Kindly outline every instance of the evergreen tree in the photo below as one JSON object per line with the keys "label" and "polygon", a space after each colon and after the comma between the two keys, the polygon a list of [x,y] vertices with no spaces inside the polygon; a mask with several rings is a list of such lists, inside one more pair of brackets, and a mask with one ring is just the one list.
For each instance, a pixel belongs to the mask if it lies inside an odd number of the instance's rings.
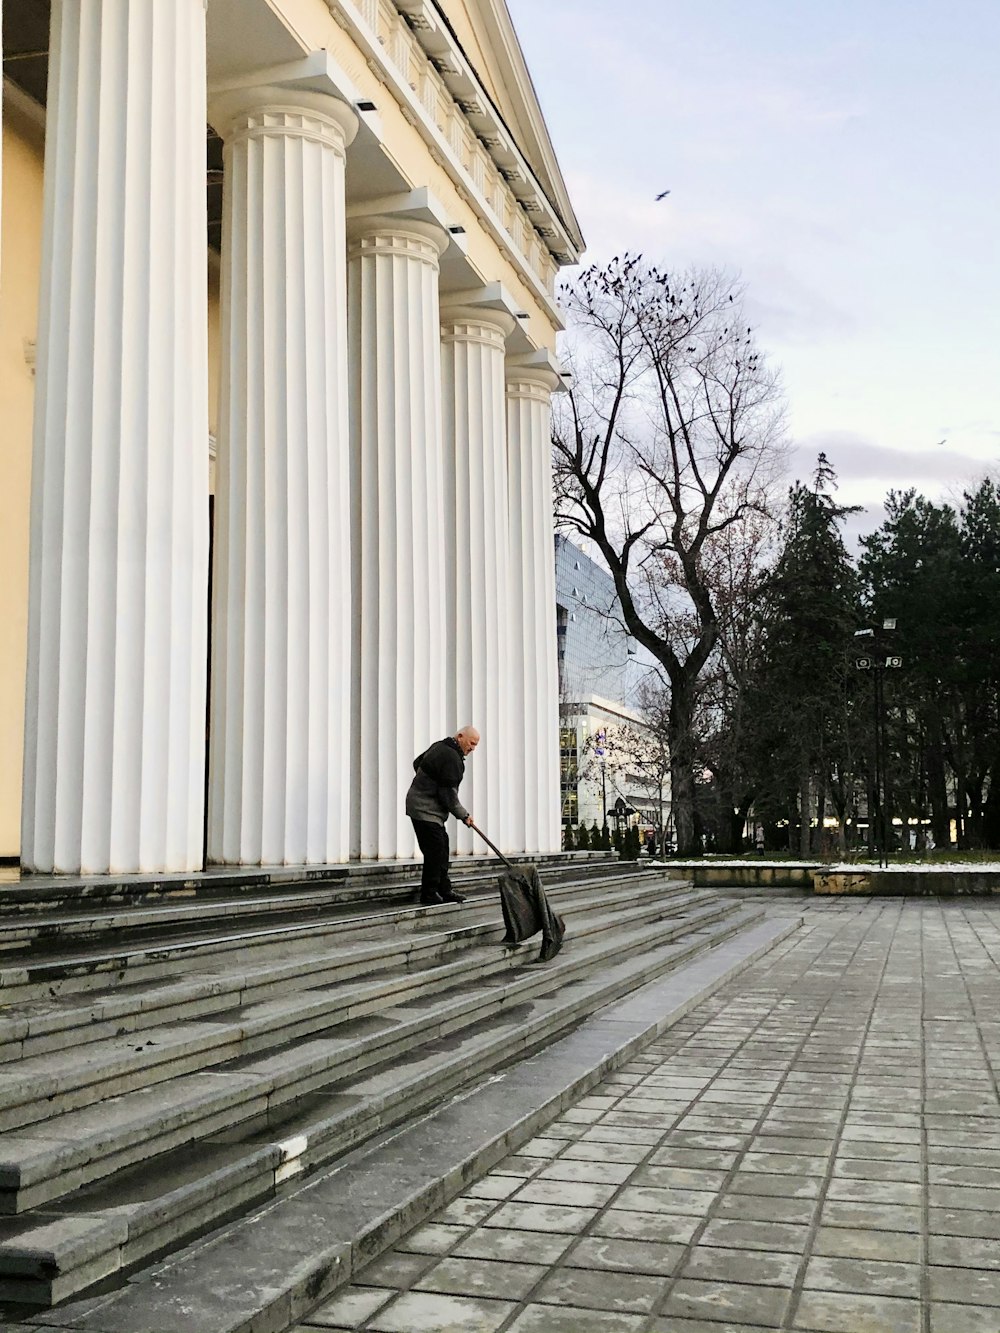
{"label": "evergreen tree", "polygon": [[890,783],[899,812],[930,819],[934,844],[946,847],[950,839],[949,767],[962,750],[963,724],[961,659],[969,644],[963,629],[963,601],[968,602],[962,535],[953,508],[934,504],[911,490],[889,493],[885,505],[886,519],[877,531],[863,538],[859,567],[869,619],[880,626],[887,617],[897,620],[891,646],[905,663],[901,674],[886,680],[891,768]]}
{"label": "evergreen tree", "polygon": [[783,546],[762,598],[761,651],[748,687],[749,740],[757,816],[769,822],[784,819],[799,830],[799,855],[811,855],[810,822],[814,808],[822,820],[828,798],[835,804],[843,831],[855,765],[850,721],[859,684],[852,678],[848,647],[861,616],[858,579],[842,539],[841,522],[857,508],[838,504],[832,494],[836,486],[835,474],[825,455],[820,453],[811,487],[796,483],[790,491]]}
{"label": "evergreen tree", "polygon": [[572,851],[575,847],[573,825],[567,822],[563,828],[563,851]]}
{"label": "evergreen tree", "polygon": [[577,850],[590,850],[590,841],[587,828],[585,824],[581,823],[578,828],[577,835]]}
{"label": "evergreen tree", "polygon": [[612,844],[609,826],[606,819],[602,825],[600,841],[601,849],[607,851],[612,850]]}

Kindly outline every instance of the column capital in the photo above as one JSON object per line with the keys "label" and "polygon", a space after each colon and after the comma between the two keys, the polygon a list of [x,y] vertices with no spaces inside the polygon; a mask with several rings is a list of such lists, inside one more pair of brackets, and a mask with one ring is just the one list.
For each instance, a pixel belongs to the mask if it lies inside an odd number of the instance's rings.
{"label": "column capital", "polygon": [[516,320],[504,311],[476,305],[458,304],[442,306],[441,313],[442,339],[446,342],[453,341],[480,342],[504,348],[507,340],[516,327]]}
{"label": "column capital", "polygon": [[565,376],[558,358],[549,350],[544,348],[528,354],[508,357],[505,366],[508,396],[519,396],[541,398],[547,401],[550,393],[566,388]]}
{"label": "column capital", "polygon": [[329,145],[343,153],[355,138],[359,123],[357,115],[344,101],[330,94],[269,84],[263,84],[215,94],[208,106],[208,121],[228,145],[237,141],[270,137],[297,137]]}
{"label": "column capital", "polygon": [[542,365],[520,365],[508,359],[505,368],[507,395],[511,397],[535,398],[548,403],[553,392],[562,387],[562,379],[554,370]]}
{"label": "column capital", "polygon": [[353,258],[361,254],[399,254],[428,263],[437,268],[441,257],[449,246],[451,238],[444,229],[434,224],[402,216],[388,214],[353,218],[348,224],[349,256]]}

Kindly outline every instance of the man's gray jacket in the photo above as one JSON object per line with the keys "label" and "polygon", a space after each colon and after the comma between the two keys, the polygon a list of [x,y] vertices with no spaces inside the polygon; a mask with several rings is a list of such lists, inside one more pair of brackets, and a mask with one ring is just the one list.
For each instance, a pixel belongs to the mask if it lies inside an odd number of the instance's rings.
{"label": "man's gray jacket", "polygon": [[406,795],[405,813],[414,820],[445,824],[449,812],[462,822],[469,818],[469,813],[461,804],[458,797],[458,789],[465,772],[465,758],[457,741],[450,737],[434,743],[414,760],[415,775]]}

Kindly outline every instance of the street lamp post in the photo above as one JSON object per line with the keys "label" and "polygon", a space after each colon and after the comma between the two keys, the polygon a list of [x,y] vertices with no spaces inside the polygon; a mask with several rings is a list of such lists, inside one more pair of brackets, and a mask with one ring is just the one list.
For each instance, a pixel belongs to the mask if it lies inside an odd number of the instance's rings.
{"label": "street lamp post", "polygon": [[890,835],[889,817],[885,797],[886,753],[884,687],[884,671],[902,668],[902,658],[887,651],[885,635],[896,630],[896,618],[885,618],[880,628],[868,628],[856,631],[854,636],[857,649],[870,646],[870,650],[855,658],[856,669],[871,672],[872,686],[874,735],[873,742],[873,784],[874,810],[871,814],[880,867],[889,865]]}

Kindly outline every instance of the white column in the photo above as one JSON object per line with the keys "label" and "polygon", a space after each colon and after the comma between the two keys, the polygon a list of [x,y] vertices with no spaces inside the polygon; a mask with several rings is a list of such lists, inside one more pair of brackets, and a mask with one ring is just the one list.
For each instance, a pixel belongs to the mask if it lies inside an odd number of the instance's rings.
{"label": "white column", "polygon": [[[461,794],[463,803],[502,848],[507,843],[512,776],[510,719],[511,667],[508,651],[509,567],[508,562],[505,376],[505,344],[515,322],[507,313],[476,307],[446,307],[442,316],[443,416],[444,428],[444,500],[447,574],[446,637],[449,646],[447,712],[457,725],[474,724],[481,732],[481,742],[468,764]],[[470,830],[460,827],[455,842],[459,852],[488,851]]]}
{"label": "white column", "polygon": [[558,687],[550,424],[551,394],[560,381],[553,371],[542,368],[507,363],[508,468],[510,501],[511,625],[509,651],[514,671],[512,704],[517,770],[514,777],[511,848],[531,852],[557,851],[560,846],[559,796]]}
{"label": "white column", "polygon": [[222,363],[214,545],[208,859],[226,864],[298,864],[342,861],[349,856],[351,613],[349,526],[345,154],[358,126],[353,111],[331,96],[263,87],[226,95],[210,107],[211,122],[225,139],[222,302]]}
{"label": "white column", "polygon": [[358,682],[353,701],[352,740],[357,769],[351,849],[364,857],[409,857],[415,854],[415,840],[402,806],[415,755],[459,725],[447,712],[445,610],[447,578],[442,493],[440,314],[438,288],[439,258],[447,244],[447,233],[430,224],[383,216],[352,225],[349,270],[351,322],[352,454],[352,571],[356,594],[355,643]]}
{"label": "white column", "polygon": [[205,0],[126,4],[118,0],[55,0],[52,11],[34,444],[22,853],[23,864],[39,871],[92,872],[183,871],[202,865],[208,518],[205,155]]}

